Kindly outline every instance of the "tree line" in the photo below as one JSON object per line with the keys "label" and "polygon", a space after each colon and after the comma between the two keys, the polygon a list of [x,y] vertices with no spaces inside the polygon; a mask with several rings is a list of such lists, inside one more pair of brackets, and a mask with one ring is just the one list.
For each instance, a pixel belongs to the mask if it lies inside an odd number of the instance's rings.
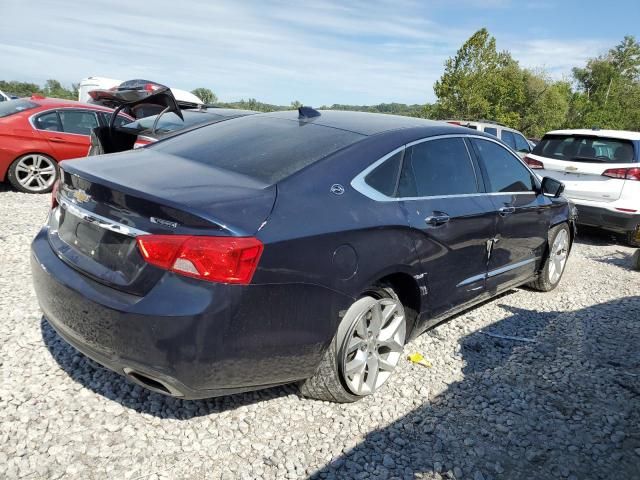
{"label": "tree line", "polygon": [[[570,75],[560,80],[554,79],[542,69],[523,68],[510,52],[497,50],[495,38],[483,27],[473,34],[454,55],[445,62],[443,74],[433,87],[437,99],[435,103],[407,105],[402,103],[384,103],[376,105],[356,105],[336,104],[319,106],[323,109],[346,110],[394,114],[435,119],[493,120],[517,129],[531,137],[539,137],[549,130],[560,128],[589,128],[593,127],[632,130],[640,130],[640,43],[632,36],[627,36],[607,52],[589,59],[584,66],[573,68]],[[48,80],[42,88],[37,84],[12,81],[0,81],[0,90],[19,96],[29,96],[35,93],[58,98],[77,99],[78,84],[66,88],[56,80]],[[221,107],[245,109],[264,112],[294,109],[303,105],[296,99],[289,105],[278,105],[261,102],[254,98],[222,103],[211,89],[202,87],[191,91],[206,103]]]}

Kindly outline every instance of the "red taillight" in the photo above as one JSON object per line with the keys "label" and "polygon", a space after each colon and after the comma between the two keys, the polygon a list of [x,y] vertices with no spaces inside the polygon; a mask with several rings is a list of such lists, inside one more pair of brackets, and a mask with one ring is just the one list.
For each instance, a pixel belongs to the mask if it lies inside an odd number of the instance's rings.
{"label": "red taillight", "polygon": [[544,169],[544,165],[542,162],[532,158],[528,156],[524,156],[524,160],[531,169]]}
{"label": "red taillight", "polygon": [[57,207],[58,205],[57,195],[59,187],[59,184],[60,180],[56,180],[53,185],[51,195],[51,208],[53,209]]}
{"label": "red taillight", "polygon": [[242,284],[249,284],[257,267],[259,259],[263,250],[263,245],[258,239],[251,237],[223,237],[168,235],[145,235],[137,237],[138,247],[145,261],[161,268],[185,275],[214,282]]}
{"label": "red taillight", "polygon": [[161,86],[157,84],[149,83],[148,83],[144,85],[144,89],[147,91],[152,92],[157,90],[161,88]]}
{"label": "red taillight", "polygon": [[640,181],[640,168],[635,167],[633,168],[618,168],[608,169],[603,172],[602,175],[607,177],[621,179]]}

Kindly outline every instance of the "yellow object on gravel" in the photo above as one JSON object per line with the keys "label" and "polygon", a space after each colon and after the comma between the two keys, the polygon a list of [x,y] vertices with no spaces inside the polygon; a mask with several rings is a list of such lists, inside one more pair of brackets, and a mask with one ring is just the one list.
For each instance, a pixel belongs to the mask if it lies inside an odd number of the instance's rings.
{"label": "yellow object on gravel", "polygon": [[413,363],[429,368],[433,366],[431,362],[425,359],[423,355],[419,353],[415,352],[410,354],[409,354],[407,358]]}

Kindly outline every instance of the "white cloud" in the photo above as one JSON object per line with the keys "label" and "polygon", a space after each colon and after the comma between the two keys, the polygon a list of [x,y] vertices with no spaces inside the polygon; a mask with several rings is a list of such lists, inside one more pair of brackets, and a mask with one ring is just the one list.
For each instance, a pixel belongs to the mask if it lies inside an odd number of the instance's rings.
{"label": "white cloud", "polygon": [[[438,23],[430,19],[422,2],[410,0],[383,2],[318,0],[311,3],[277,0],[270,3],[192,0],[155,0],[151,2],[113,2],[109,0],[92,0],[90,7],[64,0],[39,0],[37,6],[22,0],[5,0],[0,25],[0,56],[3,60],[2,76],[6,79],[42,82],[48,78],[55,78],[69,84],[91,75],[119,78],[146,78],[188,90],[201,86],[210,87],[223,100],[254,97],[263,101],[284,104],[297,99],[309,104],[401,102],[416,103],[433,100],[432,84],[442,73],[444,60],[455,52],[473,30]],[[530,40],[506,45],[525,66],[546,65],[552,73],[565,71],[583,59],[593,44]],[[507,7],[509,0],[492,0],[482,9]],[[463,0],[469,8],[477,0]],[[444,8],[445,2],[438,0],[439,8]]]}

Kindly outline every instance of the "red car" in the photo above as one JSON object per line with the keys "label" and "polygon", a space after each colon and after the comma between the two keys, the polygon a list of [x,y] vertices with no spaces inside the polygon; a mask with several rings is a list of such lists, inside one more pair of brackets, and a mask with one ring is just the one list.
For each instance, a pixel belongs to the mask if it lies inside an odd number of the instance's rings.
{"label": "red car", "polygon": [[[89,151],[91,130],[95,127],[108,125],[113,110],[106,107],[67,100],[34,96],[30,97],[0,103],[0,181],[8,180],[18,191],[33,193],[42,193],[51,191],[58,174],[57,163],[63,160],[86,156]],[[121,114],[116,123],[127,123],[133,121],[131,117]]]}

